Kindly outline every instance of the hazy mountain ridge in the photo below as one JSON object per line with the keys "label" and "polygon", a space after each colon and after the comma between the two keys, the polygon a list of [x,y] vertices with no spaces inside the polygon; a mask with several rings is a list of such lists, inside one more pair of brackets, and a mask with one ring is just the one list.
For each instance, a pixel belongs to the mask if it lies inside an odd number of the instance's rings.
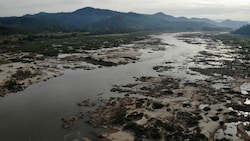
{"label": "hazy mountain ridge", "polygon": [[30,32],[56,32],[63,31],[61,32],[83,31],[109,33],[126,32],[146,30],[159,30],[182,31],[213,30],[224,30],[228,28],[232,28],[239,27],[248,23],[233,21],[227,21],[219,23],[208,19],[194,18],[189,19],[185,17],[176,17],[169,15],[167,15],[161,12],[152,15],[146,14],[140,14],[131,12],[127,13],[112,11],[113,10],[98,9],[87,7],[85,8],[79,9],[73,12],[65,13],[48,13],[42,12],[32,15],[25,15],[21,17],[8,17],[0,18],[0,26],[4,27],[13,28],[19,29],[19,31]]}
{"label": "hazy mountain ridge", "polygon": [[68,26],[58,22],[50,20],[42,19],[38,18],[24,17],[7,17],[5,18],[0,18],[0,26],[5,27],[12,28],[13,30],[15,29],[21,32],[26,33],[38,31],[59,32],[60,31],[66,32],[72,30],[71,27]]}
{"label": "hazy mountain ridge", "polygon": [[250,36],[250,24],[246,25],[245,25],[234,31],[231,33],[237,34]]}
{"label": "hazy mountain ridge", "polygon": [[119,12],[115,12],[110,10],[94,9],[95,8],[86,7],[86,8],[75,10],[77,11],[66,13],[54,13],[50,14],[46,13],[40,13],[32,15],[27,15],[23,17],[27,17],[38,18],[44,19],[51,20],[74,26],[86,25],[106,19],[111,17],[116,16],[120,14]]}
{"label": "hazy mountain ridge", "polygon": [[228,27],[235,29],[237,29],[241,27],[242,26],[249,24],[248,22],[242,21],[233,21],[228,19],[223,21],[220,23],[221,26]]}
{"label": "hazy mountain ridge", "polygon": [[240,28],[240,27],[250,23],[244,21],[235,21],[227,19],[228,20],[224,20],[220,22],[218,22],[214,21],[207,18],[189,18],[191,19],[184,17],[177,17],[177,18],[170,15],[167,15],[161,12],[157,13],[155,15],[162,18],[165,18],[171,21],[187,21],[198,22],[202,22],[211,24],[215,25],[219,27],[226,27],[234,29]]}

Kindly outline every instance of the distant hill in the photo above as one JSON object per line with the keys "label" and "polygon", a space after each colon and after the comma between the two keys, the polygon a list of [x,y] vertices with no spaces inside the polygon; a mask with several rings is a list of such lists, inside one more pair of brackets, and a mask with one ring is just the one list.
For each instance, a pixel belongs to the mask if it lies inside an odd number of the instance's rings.
{"label": "distant hill", "polygon": [[0,26],[8,27],[22,31],[27,33],[44,32],[57,32],[61,31],[65,32],[73,30],[71,27],[62,23],[59,23],[58,21],[42,19],[40,18],[35,18],[27,17],[23,16],[25,17],[10,17],[0,18]]}
{"label": "distant hill", "polygon": [[120,14],[119,12],[115,12],[110,10],[96,9],[90,7],[86,7],[86,8],[75,10],[77,11],[66,13],[53,13],[51,14],[42,12],[34,15],[25,15],[24,17],[36,18],[49,20],[50,21],[54,21],[68,25],[74,26],[78,26],[89,25],[96,22],[115,16],[119,15]]}
{"label": "distant hill", "polygon": [[[27,15],[20,17],[8,17],[0,18],[0,26],[15,29],[19,32],[22,31],[26,33],[51,32],[61,32],[84,31],[88,31],[94,33],[116,33],[138,31],[160,30],[171,31],[193,31],[208,30],[212,31],[217,30],[229,30],[232,26],[235,27],[235,25],[230,23],[234,21],[226,22],[227,26],[224,26],[221,24],[208,19],[191,18],[191,19],[184,17],[176,17],[169,15],[167,15],[161,12],[152,15],[144,14],[133,13],[133,12],[126,13],[103,9],[99,9],[88,7],[80,9],[73,12],[63,13],[49,13],[41,12],[37,14],[31,15]],[[241,25],[239,23],[237,26]]]}
{"label": "distant hill", "polygon": [[224,21],[218,22],[205,18],[191,18],[192,21],[203,22],[209,23],[215,25],[219,27],[224,27],[234,29],[232,30],[239,28],[244,25],[248,24],[248,22],[242,21],[225,20]]}
{"label": "distant hill", "polygon": [[90,31],[94,32],[95,34],[112,33],[122,33],[131,32],[135,31],[142,30],[145,28],[137,22],[122,15],[118,15],[118,16],[111,17],[107,19],[106,19],[96,22],[89,26]]}
{"label": "distant hill", "polygon": [[170,15],[167,15],[161,12],[159,12],[153,15],[152,16],[163,19],[169,21],[176,21],[178,20],[174,17]]}
{"label": "distant hill", "polygon": [[235,29],[239,28],[244,25],[249,24],[248,22],[242,21],[235,21],[229,20],[225,20],[220,23],[219,24],[220,26],[227,27],[234,29]]}
{"label": "distant hill", "polygon": [[237,34],[250,36],[250,25],[248,24],[249,25],[245,25],[234,31],[231,33]]}
{"label": "distant hill", "polygon": [[154,14],[154,16],[160,18],[165,19],[169,21],[182,21],[197,22],[206,23],[218,26],[219,27],[223,27],[228,28],[235,29],[239,28],[244,25],[249,24],[248,22],[244,21],[240,21],[226,20],[219,22],[214,21],[206,18],[191,18],[189,19],[185,17],[174,17],[170,15],[167,15],[161,12]]}

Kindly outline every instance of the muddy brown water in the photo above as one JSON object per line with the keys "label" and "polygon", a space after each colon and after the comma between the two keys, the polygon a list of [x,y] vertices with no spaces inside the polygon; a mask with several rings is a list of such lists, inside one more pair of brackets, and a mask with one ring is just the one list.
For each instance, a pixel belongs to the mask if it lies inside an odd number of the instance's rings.
{"label": "muddy brown water", "polygon": [[[190,60],[201,51],[205,49],[206,43],[202,44],[189,44],[177,39],[175,36],[182,33],[167,33],[159,35],[153,35],[152,38],[161,38],[163,42],[170,44],[171,45],[165,45],[166,50],[162,51],[152,51],[152,49],[141,49],[142,55],[138,62],[114,67],[105,67],[92,70],[64,70],[64,75],[31,86],[21,92],[10,94],[0,99],[0,141],[7,141],[71,141],[75,139],[80,140],[85,137],[96,140],[96,135],[106,130],[104,129],[94,128],[85,122],[87,119],[87,112],[94,108],[80,107],[76,105],[83,100],[89,99],[97,103],[101,103],[99,99],[107,99],[112,96],[118,96],[118,94],[111,93],[110,90],[113,85],[121,85],[135,82],[134,77],[147,76],[158,76],[158,74],[168,75],[177,78],[181,79],[183,83],[189,81],[193,81],[206,78],[206,76],[193,72],[187,68],[198,65],[190,61]],[[82,120],[75,121],[73,127],[69,129],[62,129],[62,123],[61,118],[70,115],[78,114],[79,112],[83,112],[86,117]],[[158,73],[151,68],[157,65],[161,65],[170,60],[175,68],[162,73]]]}

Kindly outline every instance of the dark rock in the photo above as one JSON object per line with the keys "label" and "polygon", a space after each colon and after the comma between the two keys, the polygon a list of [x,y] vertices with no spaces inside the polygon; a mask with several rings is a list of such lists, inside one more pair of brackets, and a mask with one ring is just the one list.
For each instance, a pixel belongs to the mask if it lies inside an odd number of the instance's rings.
{"label": "dark rock", "polygon": [[250,105],[244,104],[240,105],[240,104],[233,103],[229,103],[225,105],[228,107],[231,107],[235,110],[239,111],[250,112]]}
{"label": "dark rock", "polygon": [[88,64],[89,63],[96,65],[107,66],[117,66],[117,64],[112,62],[108,62],[101,60],[97,60],[89,56],[90,57],[86,57],[85,60]]}
{"label": "dark rock", "polygon": [[217,109],[218,113],[219,112],[223,111],[223,109]]}
{"label": "dark rock", "polygon": [[17,80],[24,80],[24,79],[32,77],[32,73],[28,70],[19,70],[14,74],[11,76]]}
{"label": "dark rock", "polygon": [[105,134],[97,134],[97,138],[103,139],[101,138],[106,138],[108,136]]}
{"label": "dark rock", "polygon": [[180,97],[184,95],[183,93],[179,93],[178,92],[177,97]]}
{"label": "dark rock", "polygon": [[167,108],[166,111],[169,112],[172,110],[169,108]]}
{"label": "dark rock", "polygon": [[73,123],[71,122],[67,122],[63,123],[63,127],[62,125],[63,129],[68,129],[72,127],[73,125]]}
{"label": "dark rock", "polygon": [[63,127],[65,129],[71,128],[73,126],[73,122],[77,120],[85,118],[84,117],[84,115],[81,111],[78,115],[70,116],[61,118],[61,119],[63,122],[62,128]]}
{"label": "dark rock", "polygon": [[164,105],[158,102],[153,102],[152,104],[152,108],[155,109],[160,109],[164,107]]}
{"label": "dark rock", "polygon": [[162,89],[160,92],[161,95],[170,95],[174,94],[172,90],[166,89]]}
{"label": "dark rock", "polygon": [[204,107],[203,110],[206,111],[210,111],[212,109],[209,107]]}
{"label": "dark rock", "polygon": [[142,99],[136,100],[136,101],[135,105],[136,103],[136,108],[141,108],[144,102]]}
{"label": "dark rock", "polygon": [[201,116],[193,115],[192,113],[186,112],[178,112],[177,115],[177,119],[181,120],[189,127],[193,127],[198,125],[198,120],[201,120],[202,118]]}
{"label": "dark rock", "polygon": [[185,103],[184,102],[183,107],[191,107],[191,104],[187,103]]}
{"label": "dark rock", "polygon": [[124,96],[129,97],[130,95],[129,94],[125,94]]}
{"label": "dark rock", "polygon": [[224,122],[222,121],[219,122],[219,123],[221,127],[224,126]]}
{"label": "dark rock", "polygon": [[86,100],[82,101],[83,102],[76,104],[79,106],[92,107],[94,107],[96,104],[93,102],[88,101],[90,100]]}
{"label": "dark rock", "polygon": [[219,117],[218,116],[214,116],[209,118],[212,119],[214,121],[218,121],[219,119]]}
{"label": "dark rock", "polygon": [[134,112],[128,115],[126,116],[128,117],[126,117],[128,121],[140,120],[143,116],[145,114],[141,113]]}
{"label": "dark rock", "polygon": [[15,80],[16,79],[12,79],[8,81],[4,84],[5,85],[1,87],[6,88],[11,92],[16,92],[24,90],[23,89],[22,85]]}

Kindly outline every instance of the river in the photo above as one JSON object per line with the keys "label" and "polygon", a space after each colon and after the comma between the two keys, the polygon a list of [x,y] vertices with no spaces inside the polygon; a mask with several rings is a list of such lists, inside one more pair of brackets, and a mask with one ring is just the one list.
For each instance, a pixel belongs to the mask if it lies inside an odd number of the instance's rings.
{"label": "river", "polygon": [[[187,68],[197,65],[190,61],[190,60],[201,51],[205,49],[206,44],[189,44],[176,38],[175,36],[182,33],[166,33],[158,35],[152,35],[152,38],[160,38],[165,43],[170,44],[163,47],[167,50],[161,51],[152,51],[152,49],[139,49],[142,55],[137,62],[113,67],[109,67],[97,68],[93,70],[63,70],[64,75],[48,80],[48,81],[35,84],[20,92],[8,95],[0,99],[0,140],[5,141],[69,141],[78,138],[87,137],[91,139],[96,139],[95,135],[105,130],[94,128],[85,122],[87,119],[87,112],[94,109],[84,107],[80,107],[76,104],[82,101],[88,99],[97,103],[102,99],[107,99],[112,96],[117,96],[119,95],[111,92],[110,91],[113,85],[121,85],[135,82],[134,77],[147,76],[156,76],[160,74],[168,75],[183,80],[183,83],[187,81],[194,81],[198,79],[204,79],[207,77],[197,73],[195,75],[189,73],[193,72]],[[70,115],[80,113],[78,112],[83,112],[86,119],[75,122],[73,128],[69,129],[62,129],[62,123],[61,118]],[[152,69],[154,66],[163,64],[167,61],[171,61],[175,67],[173,70],[162,73],[159,73]]]}

